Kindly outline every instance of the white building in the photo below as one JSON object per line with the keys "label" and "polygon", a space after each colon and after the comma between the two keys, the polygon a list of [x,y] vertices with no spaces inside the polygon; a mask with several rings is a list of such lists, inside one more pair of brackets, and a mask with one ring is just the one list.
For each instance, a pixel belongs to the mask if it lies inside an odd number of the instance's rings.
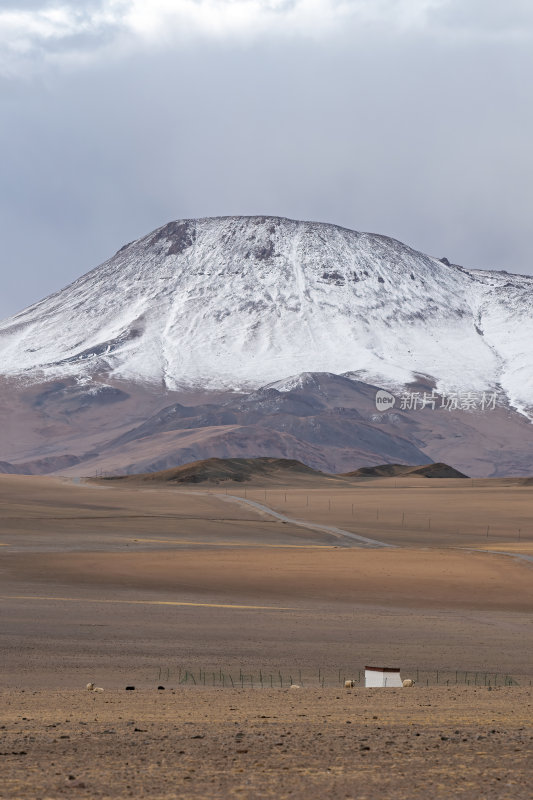
{"label": "white building", "polygon": [[402,687],[402,680],[400,676],[400,668],[365,666],[365,687]]}

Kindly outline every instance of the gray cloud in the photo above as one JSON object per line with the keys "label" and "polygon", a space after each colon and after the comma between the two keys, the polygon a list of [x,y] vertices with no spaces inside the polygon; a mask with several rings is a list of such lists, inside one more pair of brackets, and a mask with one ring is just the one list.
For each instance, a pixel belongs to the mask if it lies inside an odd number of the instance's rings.
{"label": "gray cloud", "polygon": [[472,37],[478,39],[489,36],[507,40],[514,38],[531,40],[533,28],[533,7],[528,0],[513,0],[503,3],[498,0],[447,0],[433,6],[428,10],[427,23],[429,28],[433,28],[461,33],[467,32]]}
{"label": "gray cloud", "polygon": [[[391,26],[380,25],[374,9],[385,15],[392,3],[365,4],[349,3],[328,3],[343,24],[318,35],[309,3],[305,25],[292,24],[290,35],[263,23],[264,13],[288,18],[299,3],[260,9],[246,33],[179,33],[170,28],[167,36],[153,28],[144,37],[114,16],[97,33],[77,30],[25,52],[0,83],[2,170],[0,226],[3,248],[0,317],[10,313],[77,277],[132,239],[175,217],[267,213],[339,223],[356,229],[387,233],[423,250],[467,265],[533,272],[529,249],[533,162],[531,147],[533,116],[529,95],[533,59],[527,38],[529,21],[526,4],[515,3],[518,23],[509,19],[507,39],[495,3],[479,5],[479,23],[454,3],[399,3]],[[74,5],[94,14],[105,4]]]}
{"label": "gray cloud", "polygon": [[0,2],[0,72],[7,74],[26,74],[45,64],[86,62],[88,51],[97,59],[104,51],[124,54],[140,48],[183,47],[193,39],[248,41],[267,36],[321,40],[348,32],[356,36],[367,30],[395,31],[399,35],[413,30],[430,36],[474,39],[531,40],[533,36],[533,11],[528,0],[509,0],[504,4],[496,0],[471,0],[468,4],[458,0],[85,0],[81,3],[70,0],[26,0],[20,3],[4,0]]}

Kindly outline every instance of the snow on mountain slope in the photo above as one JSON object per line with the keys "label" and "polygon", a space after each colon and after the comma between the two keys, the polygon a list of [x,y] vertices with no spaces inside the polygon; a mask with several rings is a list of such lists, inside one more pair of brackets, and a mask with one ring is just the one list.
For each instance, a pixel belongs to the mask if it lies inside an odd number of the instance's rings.
{"label": "snow on mountain slope", "polygon": [[533,331],[533,282],[528,277],[461,269],[418,252],[393,239],[319,223],[299,222],[277,217],[224,217],[172,222],[121,249],[113,257],[71,285],[0,324],[0,373],[36,381],[67,374],[85,380],[96,374],[176,388],[199,385],[205,388],[254,388],[304,372],[355,373],[361,379],[395,388],[423,375],[434,381],[439,391],[481,391],[499,387],[521,410],[533,405],[533,376],[529,354]]}
{"label": "snow on mountain slope", "polygon": [[475,313],[476,326],[480,331],[487,346],[491,348],[499,361],[498,380],[516,408],[523,413],[530,411],[533,404],[533,360],[532,353],[533,331],[533,276],[515,275],[502,272],[471,270],[470,274],[482,283],[482,291],[478,297]]}

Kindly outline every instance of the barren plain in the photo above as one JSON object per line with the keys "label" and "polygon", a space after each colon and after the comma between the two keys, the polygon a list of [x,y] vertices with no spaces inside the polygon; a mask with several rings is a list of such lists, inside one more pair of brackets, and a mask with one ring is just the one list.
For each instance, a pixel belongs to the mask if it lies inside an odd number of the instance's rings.
{"label": "barren plain", "polygon": [[[527,482],[498,480],[361,479],[350,482],[290,480],[181,488],[130,483],[68,481],[57,478],[0,476],[0,576],[2,668],[0,676],[2,798],[108,797],[199,798],[423,798],[531,798],[533,638],[533,562],[532,488]],[[402,667],[402,676],[418,679],[413,689],[365,690],[361,685],[364,666],[369,663]],[[83,688],[91,680],[106,690],[97,696]],[[355,679],[354,690],[343,689],[344,678]]]}

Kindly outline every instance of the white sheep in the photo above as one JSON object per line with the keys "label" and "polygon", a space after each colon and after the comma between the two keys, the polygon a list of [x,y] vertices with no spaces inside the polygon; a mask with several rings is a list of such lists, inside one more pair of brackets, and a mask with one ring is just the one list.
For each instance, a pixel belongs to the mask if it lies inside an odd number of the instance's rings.
{"label": "white sheep", "polygon": [[355,685],[355,681],[353,680],[345,680],[344,685],[345,688],[347,689],[354,688]]}
{"label": "white sheep", "polygon": [[96,687],[94,683],[88,683],[85,688],[89,691],[97,693],[103,693],[104,689],[100,687]]}
{"label": "white sheep", "polygon": [[300,685],[294,684],[293,683],[290,687],[290,689],[299,689],[301,688]]}
{"label": "white sheep", "polygon": [[415,685],[415,681],[411,679],[406,679],[402,681],[402,686],[406,688],[409,687],[411,687]]}

